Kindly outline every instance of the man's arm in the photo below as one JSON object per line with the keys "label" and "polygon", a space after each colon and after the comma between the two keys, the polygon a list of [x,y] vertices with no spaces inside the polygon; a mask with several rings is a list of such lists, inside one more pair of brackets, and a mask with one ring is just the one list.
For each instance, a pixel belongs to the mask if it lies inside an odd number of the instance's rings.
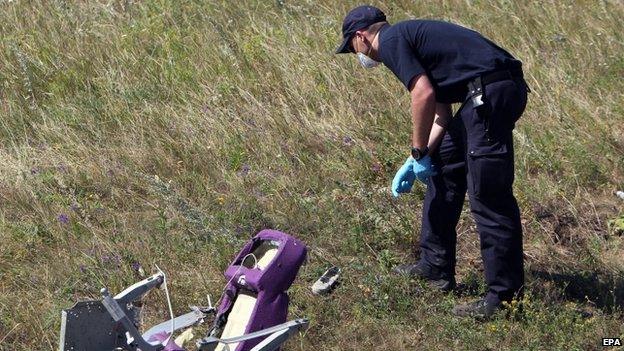
{"label": "man's arm", "polygon": [[436,111],[435,93],[428,78],[424,73],[413,78],[410,83],[411,105],[411,110],[413,126],[412,141],[412,146],[422,150],[428,145],[434,119],[434,115]]}
{"label": "man's arm", "polygon": [[446,104],[436,103],[435,112],[435,117],[433,125],[430,133],[428,145],[430,154],[438,148],[441,142],[449,122],[452,116],[452,110],[450,104]]}

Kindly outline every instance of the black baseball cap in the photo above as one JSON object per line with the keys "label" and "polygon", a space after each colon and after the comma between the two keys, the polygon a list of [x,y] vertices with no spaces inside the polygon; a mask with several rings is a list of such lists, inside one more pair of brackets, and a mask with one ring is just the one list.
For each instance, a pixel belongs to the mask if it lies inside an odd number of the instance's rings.
{"label": "black baseball cap", "polygon": [[366,28],[375,23],[386,21],[386,16],[379,8],[368,5],[363,5],[352,9],[345,17],[342,25],[343,41],[336,51],[336,54],[353,52],[350,46],[350,41],[353,35],[359,30]]}

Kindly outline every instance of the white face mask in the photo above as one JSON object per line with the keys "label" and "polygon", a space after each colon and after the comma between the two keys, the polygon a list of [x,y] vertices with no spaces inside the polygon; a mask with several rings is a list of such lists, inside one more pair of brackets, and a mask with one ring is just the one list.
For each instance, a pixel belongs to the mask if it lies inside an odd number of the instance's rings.
{"label": "white face mask", "polygon": [[[372,68],[376,67],[381,63],[369,57],[368,55],[372,49],[372,46],[370,46],[366,55],[360,52],[357,53],[357,56],[362,67],[367,68]],[[379,33],[380,32],[376,32],[374,40],[376,38]]]}
{"label": "white face mask", "polygon": [[358,52],[357,56],[362,67],[367,68],[372,68],[376,67],[381,63],[379,62],[374,60],[366,55],[362,53]]}

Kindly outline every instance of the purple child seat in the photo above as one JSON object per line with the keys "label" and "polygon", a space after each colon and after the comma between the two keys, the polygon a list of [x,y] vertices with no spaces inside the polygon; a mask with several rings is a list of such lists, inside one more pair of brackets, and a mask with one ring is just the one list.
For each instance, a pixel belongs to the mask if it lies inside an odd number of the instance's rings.
{"label": "purple child seat", "polygon": [[[306,256],[307,249],[304,243],[285,233],[274,230],[262,230],[255,237],[248,241],[229,267],[225,270],[225,276],[229,281],[219,306],[214,326],[210,334],[223,339],[238,336],[267,328],[286,322],[289,299],[286,291],[291,286]],[[230,350],[241,351],[248,351],[264,339],[260,337],[229,346]],[[218,344],[216,351],[226,350],[225,345]]]}

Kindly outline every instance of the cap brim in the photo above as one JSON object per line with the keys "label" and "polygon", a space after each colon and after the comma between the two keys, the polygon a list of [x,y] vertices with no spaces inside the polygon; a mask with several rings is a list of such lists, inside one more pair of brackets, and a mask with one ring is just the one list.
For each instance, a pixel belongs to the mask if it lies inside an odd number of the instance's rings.
{"label": "cap brim", "polygon": [[350,47],[350,41],[351,37],[349,37],[344,39],[340,46],[336,49],[335,54],[340,54],[349,53],[351,52]]}

